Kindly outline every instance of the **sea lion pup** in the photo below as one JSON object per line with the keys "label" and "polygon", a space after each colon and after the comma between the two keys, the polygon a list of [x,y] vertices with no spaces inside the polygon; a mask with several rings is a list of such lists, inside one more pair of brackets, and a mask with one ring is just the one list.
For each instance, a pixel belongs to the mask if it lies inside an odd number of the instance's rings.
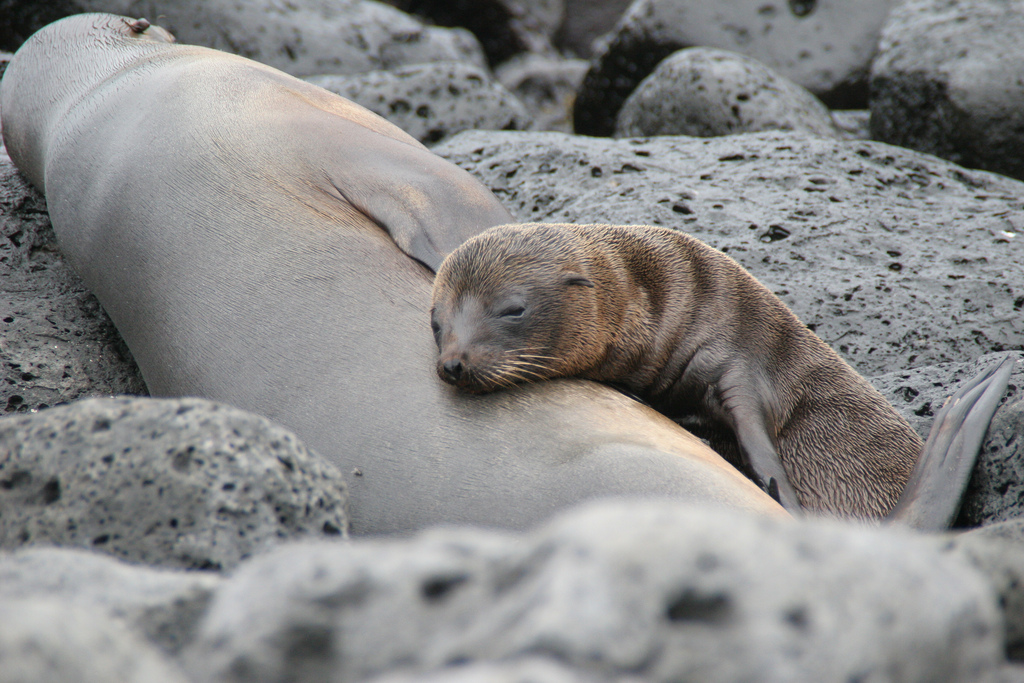
{"label": "sea lion pup", "polygon": [[801,508],[843,516],[882,518],[894,508],[922,450],[922,440],[885,399],[771,293],[730,257],[685,234],[665,228],[636,226],[526,224],[495,227],[466,242],[445,260],[434,279],[432,325],[439,352],[436,371],[443,380],[467,391],[480,392],[561,376],[586,378],[619,385],[670,417],[689,416],[731,430],[754,477],[791,512]]}

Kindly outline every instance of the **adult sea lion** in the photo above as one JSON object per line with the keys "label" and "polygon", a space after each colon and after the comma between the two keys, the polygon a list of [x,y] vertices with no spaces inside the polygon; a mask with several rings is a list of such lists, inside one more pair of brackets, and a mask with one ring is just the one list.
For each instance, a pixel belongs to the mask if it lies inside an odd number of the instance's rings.
{"label": "adult sea lion", "polygon": [[777,515],[786,514],[772,499],[695,438],[659,414],[600,385],[572,379],[481,397],[466,396],[438,380],[431,367],[435,349],[426,323],[432,277],[429,267],[468,236],[511,218],[484,187],[385,121],[333,94],[246,59],[203,48],[173,44],[166,33],[122,17],[92,14],[67,18],[42,29],[18,50],[0,85],[0,109],[7,148],[16,165],[44,192],[60,247],[122,332],[154,395],[199,395],[249,409],[286,425],[348,475],[353,533],[401,532],[443,522],[526,528],[573,502],[608,495],[671,496]]}
{"label": "adult sea lion", "polygon": [[[522,382],[572,376],[619,384],[671,418],[691,414],[734,435],[743,459],[765,487],[776,490],[784,507],[866,518],[882,518],[895,508],[922,450],[922,440],[877,391],[733,259],[686,234],[660,227],[636,226],[526,224],[495,227],[464,243],[444,261],[434,283],[431,322],[439,352],[435,368],[441,379],[469,391],[484,392]],[[980,409],[963,427],[977,443],[959,454],[968,459],[955,480],[939,487],[964,486],[992,412],[984,415]],[[998,376],[980,380],[993,412],[1005,388],[1011,365],[1005,362]],[[946,501],[932,502],[928,515],[944,527],[956,510]],[[946,424],[942,460],[956,431]],[[918,474],[922,486],[930,475]]]}

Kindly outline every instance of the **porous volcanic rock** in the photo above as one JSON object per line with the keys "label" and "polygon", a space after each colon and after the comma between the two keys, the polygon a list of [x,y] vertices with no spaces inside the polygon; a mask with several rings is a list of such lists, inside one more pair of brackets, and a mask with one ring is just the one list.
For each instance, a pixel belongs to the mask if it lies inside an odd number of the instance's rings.
{"label": "porous volcanic rock", "polygon": [[110,683],[115,681],[126,683],[188,683],[177,667],[158,651],[99,610],[50,599],[37,600],[2,600],[0,606],[0,683]]}
{"label": "porous volcanic rock", "polygon": [[16,599],[51,599],[105,613],[129,625],[133,632],[142,636],[168,654],[175,655],[194,638],[201,617],[222,580],[218,573],[161,569],[126,563],[101,553],[74,548],[38,547],[0,553],[0,602]]}
{"label": "porous volcanic rock", "polygon": [[1021,538],[1024,533],[1024,520],[1018,519],[995,524],[952,536],[944,548],[948,552],[965,560],[985,575],[997,592],[999,604],[1004,616],[1006,653],[1009,658],[1016,661],[1024,661],[1024,543]]}
{"label": "porous volcanic rock", "polygon": [[713,48],[688,48],[666,57],[629,95],[618,114],[614,137],[639,137],[655,135],[686,135],[704,137],[771,130],[795,130],[822,136],[835,137],[839,135],[827,108],[810,92],[755,60],[735,52]]}
{"label": "porous volcanic rock", "polygon": [[405,541],[360,541],[350,544],[289,544],[247,563],[218,591],[187,659],[196,678],[230,682],[358,680],[397,669],[429,672],[456,662],[503,661],[541,654],[600,678],[632,676],[651,682],[687,680],[720,681],[867,680],[897,670],[901,681],[961,681],[986,679],[1002,661],[1002,624],[992,590],[976,570],[911,533],[830,522],[775,520],[666,501],[598,501],[563,513],[535,532],[519,535],[461,529],[432,530]]}
{"label": "porous volcanic rock", "polygon": [[602,45],[581,88],[575,109],[575,131],[587,135],[611,135],[618,111],[626,98],[660,61],[679,49],[696,46],[716,47],[746,54],[814,93],[832,108],[855,108],[867,105],[867,76],[878,38],[893,0],[868,0],[854,4],[833,0],[735,0],[726,4],[695,0],[636,0]]}
{"label": "porous volcanic rock", "polygon": [[[529,657],[510,661],[484,661],[453,665],[427,672],[398,671],[368,680],[363,683],[602,683],[610,679],[559,664],[549,659],[538,657]],[[641,683],[641,679],[630,677],[625,679],[617,679],[624,683]]]}
{"label": "porous volcanic rock", "polygon": [[553,130],[572,133],[572,113],[577,90],[587,70],[587,64],[584,60],[534,54],[526,54],[507,61],[495,70],[495,77],[525,105],[534,118],[533,130]]}
{"label": "porous volcanic rock", "polygon": [[83,397],[117,394],[146,394],[147,390],[133,358],[99,303],[59,254],[43,197],[21,177],[4,151],[0,156],[0,361],[0,412],[12,413],[43,409]]}
{"label": "porous volcanic rock", "polygon": [[30,415],[9,416],[0,420],[0,547],[47,544],[91,548],[137,562],[171,567],[220,569],[233,567],[242,559],[284,539],[306,536],[338,536],[347,532],[346,495],[342,476],[328,463],[306,449],[293,434],[263,418],[223,405],[200,399],[117,398],[85,400]]}
{"label": "porous volcanic rock", "polygon": [[871,134],[876,139],[934,154],[968,167],[985,169],[1024,179],[1024,40],[1024,5],[1015,0],[908,0],[897,4],[884,26],[878,55],[871,69]]}
{"label": "porous volcanic rock", "polygon": [[388,71],[379,71],[355,75],[325,75],[310,77],[306,80],[358,103],[390,121],[425,144],[433,144],[466,129],[523,130],[530,126],[531,118],[522,103],[484,70],[476,66],[454,62],[407,66]]}
{"label": "porous volcanic rock", "polygon": [[465,29],[445,29],[428,25],[387,5],[371,0],[251,0],[240,2],[233,0],[60,0],[44,11],[35,0],[0,0],[0,15],[4,15],[7,33],[0,32],[0,49],[15,50],[32,32],[61,17],[82,12],[106,12],[148,19],[173,33],[179,42],[210,47],[238,54],[299,76],[326,73],[356,73],[432,61],[465,61],[483,66],[483,54],[475,38]]}

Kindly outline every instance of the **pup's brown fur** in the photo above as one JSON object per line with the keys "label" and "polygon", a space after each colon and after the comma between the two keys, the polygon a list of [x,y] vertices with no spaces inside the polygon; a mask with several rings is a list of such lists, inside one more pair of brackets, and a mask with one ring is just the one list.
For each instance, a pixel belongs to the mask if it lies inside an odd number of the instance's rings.
{"label": "pup's brown fur", "polygon": [[881,518],[894,506],[922,449],[922,440],[873,387],[795,317],[784,304],[730,257],[685,234],[658,227],[530,224],[496,227],[466,242],[443,262],[434,284],[432,322],[440,354],[437,367],[441,379],[469,391],[485,392],[514,384],[563,376],[577,376],[621,385],[670,417],[691,415],[734,432],[745,461],[764,485],[776,484],[783,505],[850,516]]}

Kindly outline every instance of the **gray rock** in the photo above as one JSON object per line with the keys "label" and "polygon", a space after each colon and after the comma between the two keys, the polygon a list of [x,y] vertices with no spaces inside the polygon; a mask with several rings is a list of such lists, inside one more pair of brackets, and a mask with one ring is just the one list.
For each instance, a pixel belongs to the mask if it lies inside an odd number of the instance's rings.
{"label": "gray rock", "polygon": [[897,5],[887,21],[871,74],[871,130],[873,138],[937,155],[969,167],[985,169],[1024,179],[1024,41],[1024,6],[1018,0],[907,0]]}
{"label": "gray rock", "polygon": [[498,80],[522,102],[534,117],[533,130],[553,130],[572,133],[572,112],[577,90],[587,70],[587,62],[577,59],[570,59],[534,54],[527,54],[507,61],[495,70],[495,74]]}
{"label": "gray rock", "polygon": [[0,607],[0,683],[185,683],[186,679],[177,667],[123,626],[96,609],[90,609],[54,600],[2,600]]}
{"label": "gray rock", "polygon": [[853,110],[835,110],[831,112],[834,125],[839,129],[843,136],[852,139],[866,140],[870,139],[870,110],[851,109]]}
{"label": "gray rock", "polygon": [[1024,519],[1019,518],[980,527],[963,533],[957,537],[962,538],[966,537],[984,539],[996,543],[1024,548]]}
{"label": "gray rock", "polygon": [[636,0],[600,49],[581,87],[575,110],[575,131],[587,135],[611,135],[615,118],[624,100],[661,60],[679,49],[696,46],[716,47],[746,54],[814,93],[832,108],[853,108],[866,106],[867,75],[883,23],[893,0],[868,0],[854,4],[823,0],[791,0],[787,2],[756,0],[738,0],[724,4],[697,0]]}
{"label": "gray rock", "polygon": [[602,0],[598,2],[591,0],[566,0],[565,18],[555,37],[556,46],[585,58],[591,57],[594,51],[594,42],[612,29],[629,6],[633,0]]}
{"label": "gray rock", "polygon": [[284,545],[244,564],[222,587],[206,614],[194,647],[184,655],[190,670],[198,681],[296,681],[351,680],[386,673],[400,666],[420,671],[424,645],[448,629],[472,623],[491,601],[490,588],[477,578],[490,575],[488,567],[507,555],[520,555],[512,536],[467,528],[430,533],[418,541],[362,539],[348,543],[297,543]]}
{"label": "gray rock", "polygon": [[[1024,516],[1024,445],[1019,438],[1024,432],[1024,353],[1012,352],[1018,359],[1002,405],[994,415],[963,501],[961,511],[955,523],[956,527],[974,527]],[[945,364],[890,373],[871,378],[872,382],[923,437],[928,435],[933,418],[949,396],[963,383],[998,362],[1006,354],[992,354],[971,362]]]}
{"label": "gray rock", "polygon": [[[243,3],[232,0],[95,0],[59,1],[52,11],[44,13],[24,6],[39,4],[33,0],[5,0],[16,22],[11,30],[23,39],[34,31],[57,18],[78,12],[108,12],[136,17],[146,17],[173,33],[179,42],[200,45],[236,53],[298,76],[325,73],[356,73],[430,61],[462,61],[483,65],[483,55],[479,45],[467,30],[431,27],[389,6],[370,0],[252,0]],[[18,46],[0,44],[0,48],[14,49]]]}
{"label": "gray rock", "polygon": [[995,683],[1024,683],[1024,665],[1016,664],[1006,664],[998,670],[994,679]]}
{"label": "gray rock", "polygon": [[480,68],[462,63],[449,62],[418,65],[351,76],[325,75],[310,77],[306,80],[358,103],[392,122],[422,142],[431,145],[466,129],[491,129],[520,130],[529,127],[531,119],[522,103]]}
{"label": "gray rock", "polygon": [[771,130],[793,130],[829,137],[839,136],[827,108],[810,92],[755,60],[737,53],[713,48],[691,48],[676,52],[665,59],[630,94],[619,112],[614,133],[616,137],[635,137],[657,135],[687,135],[705,137]]}
{"label": "gray rock", "polygon": [[[999,362],[1007,353],[994,353],[985,355],[973,361],[948,363],[896,371],[882,374],[869,378],[871,382],[901,414],[922,437],[927,437],[934,417],[950,395],[961,385],[985,369]],[[1003,407],[1008,408],[1020,398],[1024,382],[1024,352],[1008,352],[1019,359],[1015,366]]]}
{"label": "gray rock", "polygon": [[[593,683],[610,680],[590,673],[564,666],[549,659],[532,657],[506,662],[497,662],[487,661],[456,665],[425,673],[407,672],[396,672],[377,677],[363,683]],[[619,681],[625,683],[629,680],[642,683],[643,679],[636,677],[623,678],[615,677]]]}
{"label": "gray rock", "polygon": [[1005,647],[1007,656],[1013,660],[1024,661],[1024,544],[1020,541],[1024,530],[1024,520],[1018,519],[956,535],[946,543],[945,550],[971,564],[986,577],[997,593],[1000,607],[1003,613],[1005,628]]}
{"label": "gray rock", "polygon": [[837,141],[788,133],[762,133],[713,138],[658,137],[645,140],[612,140],[543,133],[464,132],[434,150],[480,177],[521,221],[663,225],[684,230],[731,255],[791,307],[805,323],[865,375],[952,361],[966,362],[988,352],[1023,348],[1024,324],[1024,184],[992,174],[968,171],[933,157],[877,143]]}
{"label": "gray rock", "polygon": [[0,361],[0,413],[34,411],[87,396],[147,393],[145,385],[131,355],[98,302],[60,256],[46,210],[45,200],[18,173],[4,151],[0,158]]}
{"label": "gray rock", "polygon": [[551,40],[561,23],[564,13],[564,0],[478,0],[453,2],[449,0],[384,0],[403,10],[426,18],[429,22],[443,26],[459,26],[470,30],[480,42],[490,64],[495,66],[522,52],[552,52]]}
{"label": "gray rock", "polygon": [[168,654],[175,655],[194,638],[200,619],[222,579],[213,572],[167,570],[131,565],[95,552],[64,548],[26,548],[12,552],[0,552],[0,602],[16,599],[51,599],[105,613],[127,624],[134,633],[142,636]]}
{"label": "gray rock", "polygon": [[183,568],[227,568],[283,539],[314,535],[338,536],[347,532],[346,500],[343,479],[334,468],[309,451],[287,430],[252,414],[201,399],[118,399],[89,399],[31,415],[6,417],[0,422],[0,548],[48,544],[96,549],[136,562]]}
{"label": "gray rock", "polygon": [[1002,661],[1002,624],[990,587],[973,569],[910,534],[821,521],[776,521],[668,502],[603,501],[565,513],[532,534],[514,536],[470,530],[434,530],[407,541],[359,541],[349,544],[291,544],[244,564],[216,596],[188,660],[197,679],[218,681],[357,680],[401,667],[408,672],[431,671],[456,662],[502,661],[540,654],[600,678],[631,674],[647,681],[827,680],[984,681]]}

